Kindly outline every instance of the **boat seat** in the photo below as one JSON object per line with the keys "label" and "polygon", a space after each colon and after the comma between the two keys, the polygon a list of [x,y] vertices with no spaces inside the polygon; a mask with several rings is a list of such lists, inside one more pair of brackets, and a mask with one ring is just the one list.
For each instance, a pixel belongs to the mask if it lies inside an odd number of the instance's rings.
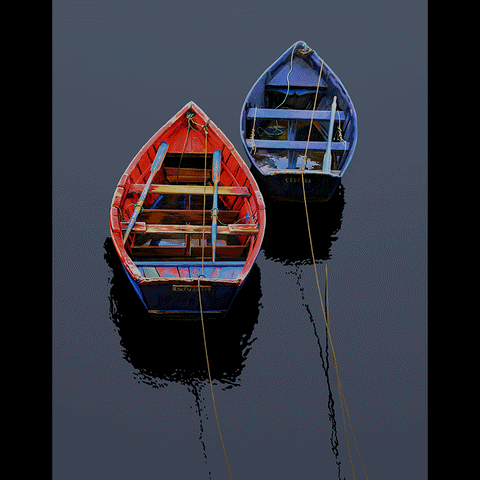
{"label": "boat seat", "polygon": [[[168,194],[185,195],[203,195],[205,191],[207,195],[214,195],[214,186],[192,185],[157,184],[151,184],[148,194],[159,194],[164,195]],[[248,187],[236,186],[218,186],[218,195],[232,196],[249,197],[250,193]],[[128,192],[130,194],[134,193],[141,194],[145,185],[143,184],[130,184]]]}
{"label": "boat seat", "polygon": [[[247,118],[267,119],[290,120],[311,120],[312,116],[312,110],[279,109],[257,108],[255,113],[255,108],[250,108],[247,113]],[[314,110],[314,120],[330,120],[331,110]],[[342,110],[335,113],[335,120],[345,120],[345,114]]]}
{"label": "boat seat", "polygon": [[[153,234],[211,234],[212,225],[195,225],[179,224],[175,225],[163,224],[149,224],[137,221],[132,228],[132,233]],[[217,226],[217,231],[218,235],[256,235],[258,232],[258,225],[254,224],[230,224],[228,225],[221,225]],[[128,226],[128,222],[121,222],[121,226],[122,230],[126,230]]]}
{"label": "boat seat", "polygon": [[[211,210],[185,209],[158,209],[152,208],[150,209],[145,209],[138,215],[138,221],[154,224],[170,224],[188,222],[196,224],[203,224],[204,219],[207,224],[211,223]],[[239,214],[239,210],[218,210],[218,220],[224,224],[233,223],[238,219]]]}
{"label": "boat seat", "polygon": [[[247,146],[251,149],[254,145],[258,148],[288,150],[305,150],[307,146],[307,141],[279,140],[263,140],[255,139],[253,144],[251,139],[246,139]],[[327,146],[327,142],[309,141],[308,144],[308,149],[313,150],[326,151]],[[342,151],[350,149],[350,142],[331,142],[331,151]]]}

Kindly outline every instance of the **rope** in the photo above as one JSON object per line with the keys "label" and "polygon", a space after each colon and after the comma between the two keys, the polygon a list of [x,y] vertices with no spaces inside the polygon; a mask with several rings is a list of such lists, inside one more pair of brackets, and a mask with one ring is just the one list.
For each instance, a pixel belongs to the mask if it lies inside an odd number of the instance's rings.
{"label": "rope", "polygon": [[203,274],[198,277],[198,286],[199,300],[202,328],[204,344],[207,366],[209,380],[212,398],[215,416],[220,437],[229,473],[231,479],[233,479],[229,464],[221,431],[219,422],[216,408],[211,375],[208,356],[206,342],[205,330],[203,316],[202,304],[201,297],[200,278],[203,277],[205,278]]}
{"label": "rope", "polygon": [[[342,132],[340,116],[340,112],[341,111],[337,110],[338,116],[338,126],[336,127],[336,131],[334,136],[334,140],[340,142],[344,144],[344,152],[346,152],[346,148],[347,144],[345,140],[344,138],[343,140]],[[334,169],[339,167],[337,155],[334,155]]]}
{"label": "rope", "polygon": [[303,49],[298,51],[300,52],[300,53],[305,55],[312,52],[314,50],[310,48],[307,48],[307,46],[305,42],[303,42]]}
{"label": "rope", "polygon": [[198,277],[198,293],[199,299],[200,315],[202,326],[203,338],[209,381],[213,405],[216,420],[220,438],[230,477],[233,480],[223,439],[221,432],[215,401],[212,381],[208,355],[203,314],[202,304],[200,278],[206,278],[204,274],[204,267],[205,223],[206,190],[207,154],[207,142],[209,121],[207,118],[207,122],[202,127],[205,131],[205,150],[204,173],[204,182],[203,205],[203,218],[202,241],[202,273]]}
{"label": "rope", "polygon": [[[202,241],[202,276],[204,273],[204,256],[205,234],[205,218],[206,210],[205,212],[206,204],[206,189],[207,167],[207,148],[208,126],[208,121],[204,124],[205,132],[205,149],[204,172],[204,182],[203,205],[203,218]],[[200,288],[199,293],[200,295]]]}
{"label": "rope", "polygon": [[114,205],[113,208],[116,208],[118,210],[121,221],[125,221],[122,210],[121,210],[120,206],[116,205]]}
{"label": "rope", "polygon": [[[338,388],[343,421],[350,461],[352,467],[353,479],[355,480],[355,476],[345,420],[345,415],[343,406],[345,403],[345,408],[348,418],[359,457],[366,476],[368,480],[364,465],[358,447],[355,437],[352,424],[348,410],[345,397],[338,372],[338,367],[334,350],[333,343],[331,336],[330,325],[330,320],[324,306],[321,293],[318,275],[313,248],[313,245],[306,198],[304,176],[304,171],[307,155],[309,141],[313,123],[315,109],[312,109],[312,115],[307,139],[306,146],[301,173],[303,194],[309,239],[316,280],[317,288],[319,295],[330,345],[331,346],[332,356],[334,362],[337,379],[337,384]],[[316,105],[317,97],[321,80],[321,76],[323,68],[323,60],[322,60],[316,92],[315,96],[314,105]],[[326,271],[326,281],[328,285],[327,268],[325,265]]]}
{"label": "rope", "polygon": [[188,126],[186,135],[185,140],[181,154],[178,167],[177,168],[177,175],[176,182],[178,185],[179,174],[182,161],[188,138],[189,133],[191,129],[197,130],[192,127],[193,118],[195,114],[192,112],[186,114]]}
{"label": "rope", "polygon": [[[290,59],[290,69],[288,73],[286,78],[287,80],[287,92],[284,99],[283,100],[277,107],[274,108],[278,109],[285,102],[289,94],[290,85],[289,80],[289,76],[293,69],[293,57],[295,53],[296,49],[296,47],[300,41],[299,41],[293,46],[292,51]],[[314,50],[312,49],[307,47],[306,43],[302,41],[303,45],[303,49],[299,50],[300,53],[305,55],[310,53]],[[322,62],[322,67],[323,65],[323,60]],[[318,88],[317,86],[317,90],[318,92]]]}
{"label": "rope", "polygon": [[[289,82],[289,76],[293,69],[293,58],[297,44],[301,42],[297,42],[292,49],[292,51],[290,61],[290,69],[288,73],[286,78],[287,80],[287,92],[284,99],[283,100],[277,107],[274,107],[277,109],[285,102],[289,94],[290,85]],[[323,62],[322,65],[323,67]]]}
{"label": "rope", "polygon": [[251,135],[250,140],[251,138],[252,144],[251,151],[251,155],[255,155],[256,153],[256,147],[254,139],[255,133],[255,125],[256,121],[257,107],[255,107],[255,111],[254,118]]}

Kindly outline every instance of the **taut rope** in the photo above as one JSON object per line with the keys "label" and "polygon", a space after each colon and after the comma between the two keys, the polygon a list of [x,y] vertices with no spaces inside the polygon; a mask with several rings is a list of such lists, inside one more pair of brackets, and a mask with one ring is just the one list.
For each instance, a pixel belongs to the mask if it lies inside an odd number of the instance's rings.
{"label": "taut rope", "polygon": [[208,119],[203,127],[205,131],[205,150],[204,173],[204,182],[203,205],[203,218],[202,241],[202,272],[198,279],[198,290],[200,313],[202,328],[204,346],[207,366],[208,375],[211,393],[214,411],[220,438],[230,477],[233,480],[232,474],[230,468],[222,435],[215,402],[213,387],[210,368],[207,348],[205,330],[203,314],[201,292],[201,278],[205,278],[204,271],[204,262],[205,228],[205,218],[206,196],[207,148],[207,142],[209,121]]}
{"label": "taut rope", "polygon": [[[337,363],[330,331],[330,319],[327,320],[327,314],[325,310],[322,298],[313,247],[307,204],[305,189],[304,174],[304,170],[306,162],[309,141],[314,118],[315,105],[316,105],[323,67],[323,59],[322,61],[315,95],[314,106],[310,123],[305,152],[301,171],[302,185],[308,232],[310,244],[313,266],[314,266],[317,288],[319,295],[328,336],[332,352],[332,357],[334,362],[337,379],[337,384],[338,388],[343,421],[349,455],[352,468],[353,478],[355,480],[355,476],[349,441],[346,427],[344,410],[343,405],[345,405],[345,409],[347,414],[358,454],[367,479],[368,479],[358,447],[355,437],[352,424],[348,410],[345,397],[339,376]],[[325,265],[326,271],[327,276],[327,268]]]}

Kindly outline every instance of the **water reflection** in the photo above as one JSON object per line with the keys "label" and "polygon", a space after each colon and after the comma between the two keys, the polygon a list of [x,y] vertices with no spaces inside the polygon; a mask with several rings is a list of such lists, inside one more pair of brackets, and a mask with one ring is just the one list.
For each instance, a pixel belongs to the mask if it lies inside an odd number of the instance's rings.
{"label": "water reflection", "polygon": [[[286,264],[312,264],[312,259],[304,203],[277,202],[265,198],[267,215],[267,226],[262,247],[267,258]],[[343,186],[340,182],[334,193],[328,202],[313,202],[308,205],[309,220],[314,252],[316,261],[330,259],[330,250],[333,242],[337,240],[337,234],[341,227],[343,210],[345,205]]]}
{"label": "water reflection", "polygon": [[[335,404],[332,392],[330,377],[329,346],[328,333],[324,318],[318,319],[319,325],[325,325],[323,328],[325,331],[324,349],[320,339],[319,332],[320,328],[318,328],[314,319],[309,305],[305,301],[304,288],[301,281],[302,275],[301,267],[298,264],[291,273],[297,277],[296,282],[301,293],[302,303],[305,308],[312,326],[318,349],[319,357],[323,372],[326,379],[328,398],[327,404],[328,410],[328,417],[331,423],[331,433],[330,438],[331,448],[334,455],[337,467],[338,479],[341,480],[341,462],[339,459],[339,452],[338,448],[339,444],[337,432],[337,425],[335,413]],[[326,306],[327,298],[325,293],[324,304]],[[325,313],[328,315],[328,308]]]}
{"label": "water reflection", "polygon": [[[158,388],[166,386],[168,382],[177,382],[188,385],[199,385],[208,381],[208,376],[201,322],[197,321],[163,321],[151,319],[133,290],[119,261],[110,238],[107,238],[104,245],[105,251],[104,257],[112,270],[110,297],[110,316],[118,331],[125,358],[135,367],[137,380]],[[255,338],[251,338],[259,313],[261,294],[259,267],[255,264],[226,316],[222,319],[205,320],[205,332],[212,380],[227,389],[239,384],[239,377],[245,364],[246,358]]]}
{"label": "water reflection", "polygon": [[[134,375],[137,381],[148,384],[153,388],[165,388],[170,381],[185,385],[195,398],[195,406],[199,419],[199,438],[206,464],[208,469],[206,448],[203,438],[204,429],[205,405],[211,406],[210,391],[201,321],[161,321],[151,319],[132,288],[121,265],[110,237],[104,243],[106,261],[112,270],[110,297],[110,316],[118,331],[125,359],[132,364],[135,369]],[[205,332],[212,383],[220,386],[224,390],[240,385],[240,375],[245,365],[247,356],[256,338],[252,338],[254,327],[257,322],[261,299],[260,268],[255,264],[224,319],[205,320]],[[208,399],[202,394],[205,387]]]}

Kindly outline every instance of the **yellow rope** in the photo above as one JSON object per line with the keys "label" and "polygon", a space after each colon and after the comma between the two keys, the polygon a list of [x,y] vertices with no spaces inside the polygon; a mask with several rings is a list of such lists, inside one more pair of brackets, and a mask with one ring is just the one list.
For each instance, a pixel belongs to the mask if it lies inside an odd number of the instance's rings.
{"label": "yellow rope", "polygon": [[[306,215],[308,232],[311,250],[312,260],[314,267],[317,286],[325,322],[335,368],[337,379],[337,384],[338,388],[343,421],[350,461],[352,467],[353,479],[355,480],[355,476],[349,441],[346,426],[343,404],[345,404],[345,408],[349,421],[355,443],[363,469],[368,480],[368,476],[367,476],[354,434],[352,425],[338,371],[338,367],[332,341],[330,327],[330,320],[328,314],[328,302],[327,305],[327,313],[325,310],[322,298],[313,247],[307,204],[305,189],[304,174],[304,169],[306,161],[309,141],[313,123],[315,107],[317,101],[317,97],[321,80],[321,76],[323,68],[323,60],[322,60],[312,113],[310,125],[307,139],[305,152],[301,171],[303,195]],[[326,270],[327,296],[328,294],[328,285],[327,268],[325,265]]]}
{"label": "yellow rope", "polygon": [[228,470],[231,478],[233,480],[223,439],[221,432],[215,401],[212,381],[207,348],[203,314],[200,282],[201,277],[205,278],[204,271],[204,253],[205,221],[206,191],[206,180],[207,158],[207,147],[208,125],[208,119],[204,126],[205,132],[205,151],[204,174],[204,183],[203,206],[203,222],[202,245],[202,273],[198,278],[198,290],[200,311],[200,315],[202,326],[203,337],[207,368],[210,386],[213,405],[216,421]]}
{"label": "yellow rope", "polygon": [[212,398],[215,416],[220,437],[224,454],[226,460],[227,466],[231,479],[233,479],[229,464],[223,439],[221,432],[219,421],[216,408],[211,375],[208,356],[207,349],[205,331],[203,316],[202,303],[201,296],[200,279],[200,275],[198,278],[198,290],[199,296],[200,312],[202,327],[204,344],[207,366],[209,380]]}
{"label": "yellow rope", "polygon": [[257,111],[257,107],[256,105],[255,110],[253,124],[252,128],[251,137],[250,138],[252,143],[251,150],[251,155],[255,155],[256,153],[256,147],[254,138],[255,136],[255,127]]}
{"label": "yellow rope", "polygon": [[206,182],[207,160],[207,148],[208,126],[208,119],[204,126],[205,132],[205,149],[204,172],[204,182],[203,205],[203,218],[202,241],[202,276],[204,273],[204,255],[205,233],[205,223],[206,201]]}
{"label": "yellow rope", "polygon": [[[276,107],[274,108],[278,109],[286,100],[289,94],[290,86],[289,80],[289,76],[293,69],[293,58],[295,51],[296,47],[299,42],[296,42],[296,43],[292,49],[292,52],[290,58],[290,69],[286,76],[287,84],[287,91],[285,96],[282,102]],[[323,62],[322,65],[323,67]]]}

